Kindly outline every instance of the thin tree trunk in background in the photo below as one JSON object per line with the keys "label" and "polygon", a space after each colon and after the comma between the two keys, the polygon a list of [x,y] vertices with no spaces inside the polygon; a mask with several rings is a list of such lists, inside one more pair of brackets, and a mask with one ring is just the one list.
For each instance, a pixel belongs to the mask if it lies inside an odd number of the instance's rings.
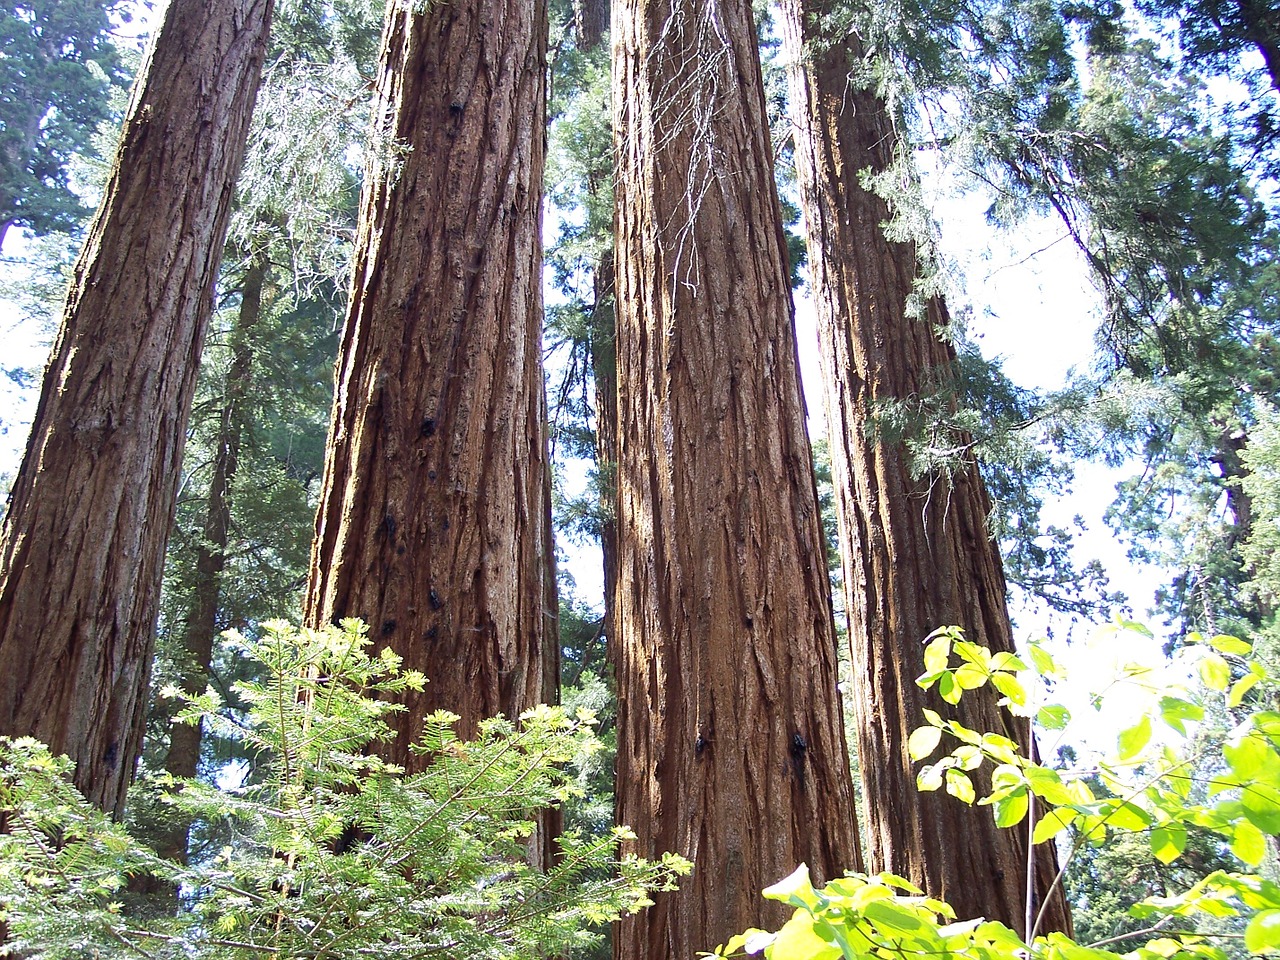
{"label": "thin tree trunk in background", "polygon": [[[955,476],[950,487],[938,478],[912,479],[906,445],[875,437],[871,425],[879,403],[917,396],[956,360],[953,349],[938,334],[949,322],[944,303],[935,298],[918,320],[906,312],[918,266],[914,244],[889,242],[880,226],[891,217],[885,201],[861,186],[862,171],[882,172],[891,163],[898,135],[884,103],[871,91],[857,87],[849,77],[860,53],[852,37],[824,38],[804,16],[816,17],[821,10],[800,0],[784,0],[783,33],[789,59],[796,127],[795,157],[805,216],[826,391],[828,427],[849,617],[859,756],[866,801],[870,870],[897,872],[954,905],[961,919],[985,915],[1022,931],[1025,905],[1026,827],[999,829],[987,809],[970,808],[945,793],[918,793],[906,743],[910,731],[923,724],[922,708],[931,707],[977,730],[1003,733],[1030,747],[1027,725],[996,706],[995,689],[967,692],[958,710],[917,688],[925,637],[940,625],[960,625],[971,639],[995,650],[1014,649],[1000,554],[988,531],[989,500],[977,468],[971,465]],[[1049,890],[1057,865],[1053,847],[1047,843],[1036,849],[1036,905]],[[1040,930],[1070,930],[1069,911],[1059,892]]]}
{"label": "thin tree trunk in background", "polygon": [[790,911],[761,899],[760,890],[805,862],[819,880],[859,866],[851,780],[836,677],[836,643],[810,446],[805,429],[786,256],[754,27],[748,0],[625,0],[615,7],[613,97],[617,161],[618,576],[614,660],[618,685],[617,818],[636,830],[635,851],[646,857],[671,849],[694,860],[694,872],[675,893],[659,894],[654,907],[620,921],[614,932],[618,960],[692,957],[750,926],[777,926]]}
{"label": "thin tree trunk in background", "polygon": [[613,249],[597,264],[594,283],[595,300],[591,320],[589,349],[592,367],[593,391],[596,406],[595,451],[601,502],[601,542],[604,594],[604,634],[608,645],[614,644],[613,611],[616,603],[617,567],[617,522],[616,511],[617,489],[617,384]]}
{"label": "thin tree trunk in background", "polygon": [[234,189],[267,45],[272,6],[271,0],[172,0],[133,96],[111,177],[77,265],[26,452],[0,536],[0,735],[33,735],[76,762],[75,782],[91,801],[119,816],[141,741],[163,558],[180,478],[182,447]]}
{"label": "thin tree trunk in background", "polygon": [[389,758],[413,771],[425,761],[408,750],[427,714],[444,707],[460,715],[459,732],[471,736],[479,720],[500,713],[513,717],[532,705],[557,699],[558,663],[554,565],[541,352],[541,212],[545,127],[546,6],[541,0],[467,0],[429,5],[422,14],[404,0],[389,4],[373,115],[383,124],[366,176],[355,255],[353,287],[337,370],[337,386],[305,613],[313,627],[351,616],[366,620],[377,643],[389,645],[431,681],[392,719],[401,734],[386,750]]}
{"label": "thin tree trunk in background", "polygon": [[609,28],[611,13],[611,0],[573,0],[573,10],[576,47],[583,52],[587,52],[598,46]]}
{"label": "thin tree trunk in background", "polygon": [[[218,632],[222,582],[230,536],[231,490],[237,471],[242,438],[245,429],[244,406],[252,384],[252,349],[248,338],[260,319],[267,264],[261,259],[251,264],[244,277],[240,308],[231,337],[232,359],[226,375],[219,429],[214,454],[202,540],[197,550],[192,603],[184,629],[180,687],[190,695],[202,694],[208,683],[215,638]],[[194,779],[198,773],[203,727],[195,724],[176,724],[171,727],[169,748],[163,765],[167,773],[179,778]],[[186,863],[189,823],[176,815],[156,849],[163,856]]]}

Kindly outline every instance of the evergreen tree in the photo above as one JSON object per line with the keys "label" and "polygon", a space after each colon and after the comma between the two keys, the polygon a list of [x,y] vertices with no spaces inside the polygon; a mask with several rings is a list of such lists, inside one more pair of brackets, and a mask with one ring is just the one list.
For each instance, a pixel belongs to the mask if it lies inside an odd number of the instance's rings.
{"label": "evergreen tree", "polygon": [[[511,716],[556,698],[555,586],[541,356],[541,207],[544,152],[546,5],[500,0],[428,5],[398,0],[388,6],[376,86],[374,147],[365,175],[349,308],[340,351],[337,387],[304,617],[312,625],[357,615],[431,682],[423,691],[409,694],[396,726],[410,732],[438,707],[460,713],[463,734],[497,712]],[[422,763],[407,734],[386,748],[388,756],[412,771]]]}
{"label": "evergreen tree", "polygon": [[[166,562],[155,688],[173,684],[194,697],[211,684],[226,692],[242,665],[220,649],[219,634],[233,627],[252,633],[263,620],[299,613],[314,522],[314,498],[323,466],[324,425],[332,398],[332,366],[357,197],[356,177],[344,160],[367,130],[367,100],[358,60],[377,39],[377,29],[360,10],[353,17],[307,4],[289,4],[278,15],[231,224],[221,292],[228,306],[216,315],[209,333],[185,457],[188,466]],[[236,749],[225,742],[205,743],[200,724],[168,727],[174,704],[163,697],[152,711],[151,740],[143,754],[150,767],[189,780]],[[158,822],[157,849],[178,859],[187,856],[187,824],[168,815]]]}
{"label": "evergreen tree", "polygon": [[848,755],[836,682],[836,643],[810,447],[805,431],[782,214],[777,195],[755,24],[746,2],[631,0],[614,9],[613,95],[617,166],[618,583],[613,656],[618,686],[618,814],[635,827],[637,852],[671,848],[694,860],[694,879],[642,916],[623,920],[615,940],[619,960],[692,956],[747,925],[778,917],[757,903],[750,891],[803,863],[831,878],[859,863]]}
{"label": "evergreen tree", "polygon": [[0,59],[0,248],[11,226],[22,226],[38,234],[76,229],[88,213],[69,184],[68,162],[75,154],[93,152],[92,138],[109,115],[111,86],[127,82],[120,56],[110,39],[112,13],[120,6],[119,0],[25,0],[0,7],[0,44],[6,52]]}
{"label": "evergreen tree", "polygon": [[[1029,924],[1035,908],[1027,901],[1027,838],[935,793],[916,793],[913,773],[903,762],[908,737],[923,709],[943,709],[941,696],[929,697],[916,686],[918,644],[940,626],[958,624],[983,645],[1013,654],[1013,633],[1005,603],[1006,586],[999,554],[988,530],[989,502],[981,476],[972,462],[949,475],[914,476],[912,459],[903,442],[877,432],[872,425],[886,405],[923,393],[956,363],[956,354],[944,337],[950,321],[942,298],[919,293],[916,246],[885,236],[889,205],[865,186],[864,171],[875,177],[891,167],[898,146],[891,115],[876,93],[850,83],[861,52],[856,37],[821,31],[819,5],[792,0],[783,7],[797,121],[796,166],[808,228],[812,284],[817,308],[850,634],[853,691],[872,869],[895,872],[954,906],[962,917],[992,917],[1014,928]],[[995,689],[967,697],[963,723],[1030,745],[1030,731],[998,707]],[[1058,865],[1051,846],[1037,850],[1035,904],[1048,900]],[[1070,918],[1059,896],[1057,910],[1047,914],[1046,929],[1070,929]],[[961,433],[947,439],[961,448],[972,442]]]}
{"label": "evergreen tree", "polygon": [[91,801],[119,815],[140,746],[164,550],[180,478],[181,453],[230,205],[266,49],[272,4],[266,0],[175,0],[168,9],[133,98],[113,172],[76,269],[27,450],[0,533],[0,734],[38,737],[75,762],[75,782]]}
{"label": "evergreen tree", "polygon": [[[1005,435],[1034,428],[1074,457],[1103,457],[1115,466],[1135,457],[1141,465],[1112,512],[1118,528],[1135,540],[1134,555],[1166,562],[1178,573],[1164,596],[1164,608],[1182,628],[1244,629],[1257,619],[1243,602],[1238,545],[1248,536],[1248,503],[1240,493],[1238,461],[1252,421],[1254,399],[1272,397],[1278,273],[1275,268],[1276,222],[1266,203],[1265,171],[1275,160],[1274,144],[1220,114],[1189,62],[1175,63],[1127,25],[1118,4],[1063,4],[1052,0],[978,0],[959,4],[836,5],[829,21],[866,37],[873,67],[859,67],[906,115],[904,129],[958,164],[993,199],[988,215],[997,226],[1018,226],[1028,215],[1049,214],[1081,253],[1102,297],[1096,362],[1061,393],[1012,408],[1013,418],[990,428]],[[896,200],[899,229],[921,215],[902,199],[897,172],[881,176],[875,189]]]}
{"label": "evergreen tree", "polygon": [[[415,738],[424,768],[413,775],[376,757],[377,744],[394,735],[386,723],[403,691],[427,682],[385,648],[376,652],[362,624],[299,633],[280,621],[266,624],[261,639],[234,638],[242,656],[256,662],[255,679],[235,691],[250,708],[227,716],[216,693],[190,701],[183,715],[233,734],[262,762],[261,778],[232,793],[198,781],[181,783],[172,803],[181,813],[229,825],[230,841],[214,856],[179,865],[158,856],[86,803],[64,777],[70,765],[31,740],[0,739],[0,809],[11,819],[0,837],[0,896],[13,928],[12,950],[40,960],[143,956],[157,960],[239,960],[267,956],[344,959],[438,957],[450,960],[531,960],[551,956],[579,956],[601,938],[584,928],[646,906],[650,891],[670,889],[689,866],[673,856],[656,863],[614,857],[623,830],[565,836],[548,871],[531,867],[523,841],[533,827],[531,811],[560,804],[573,793],[573,764],[598,749],[588,711],[572,717],[556,706],[531,709],[517,723],[499,717],[483,721],[472,741],[458,740],[448,711],[433,712]],[[114,897],[126,880],[148,872],[185,891],[176,908],[145,917]]]}

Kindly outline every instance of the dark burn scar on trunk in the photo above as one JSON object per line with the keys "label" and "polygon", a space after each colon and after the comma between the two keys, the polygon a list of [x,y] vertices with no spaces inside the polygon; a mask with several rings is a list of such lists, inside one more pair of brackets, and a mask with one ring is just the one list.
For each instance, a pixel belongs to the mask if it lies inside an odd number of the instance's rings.
{"label": "dark burn scar on trunk", "polygon": [[803,735],[796,731],[792,738],[789,751],[791,755],[794,772],[797,779],[803,783],[805,761],[808,749],[808,745]]}

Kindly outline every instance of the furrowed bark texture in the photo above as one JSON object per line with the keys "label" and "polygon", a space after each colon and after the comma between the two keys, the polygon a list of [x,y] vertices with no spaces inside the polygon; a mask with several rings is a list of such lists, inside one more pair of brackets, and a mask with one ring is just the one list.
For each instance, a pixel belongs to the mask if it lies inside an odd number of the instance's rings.
{"label": "furrowed bark texture", "polygon": [[94,803],[119,815],[140,746],[163,557],[180,477],[181,455],[202,342],[212,309],[212,292],[268,38],[271,0],[173,0],[136,86],[110,180],[76,267],[24,460],[0,535],[0,735],[33,735],[76,761],[75,782]]}
{"label": "furrowed bark texture", "polygon": [[649,910],[622,920],[615,931],[615,956],[622,960],[692,957],[747,927],[780,923],[788,911],[761,899],[760,890],[805,862],[820,880],[859,866],[848,758],[836,682],[836,646],[810,448],[805,428],[786,259],[754,28],[748,0],[624,0],[615,5],[613,100],[617,154],[618,576],[614,656],[619,693],[618,820],[635,828],[640,855],[676,850],[696,863],[693,875]]}
{"label": "furrowed bark texture", "polygon": [[376,641],[389,645],[431,681],[393,721],[401,734],[386,753],[412,771],[424,761],[407,750],[428,713],[443,707],[462,715],[458,731],[468,737],[480,719],[501,713],[511,716],[557,695],[558,648],[541,350],[541,197],[544,156],[546,4],[524,0],[469,0],[430,4],[424,14],[397,0],[388,7],[374,113],[382,146],[366,172],[350,304],[337,369],[337,387],[305,615],[312,626],[351,616],[366,620]]}
{"label": "furrowed bark texture", "polygon": [[[925,636],[942,625],[960,625],[971,639],[998,651],[1014,649],[1001,558],[986,526],[990,503],[976,466],[958,473],[951,488],[933,478],[912,479],[905,445],[874,437],[871,425],[878,403],[919,395],[956,357],[937,332],[948,323],[945,305],[935,298],[922,319],[907,315],[907,302],[918,267],[914,244],[888,242],[880,225],[891,216],[885,201],[861,187],[862,170],[883,171],[892,160],[897,134],[884,102],[848,79],[859,52],[846,36],[826,43],[803,17],[821,12],[800,0],[784,0],[783,33],[790,63],[797,172],[809,236],[810,268],[818,318],[841,547],[844,562],[860,762],[865,793],[870,869],[897,872],[954,905],[961,917],[987,916],[1023,930],[1026,899],[1026,828],[997,829],[988,810],[967,807],[947,794],[918,792],[906,745],[910,731],[923,723],[922,709],[928,706],[977,730],[1003,733],[1032,748],[1025,724],[997,707],[994,688],[967,692],[958,709],[917,688]],[[1051,844],[1036,848],[1035,908],[1049,891],[1058,864]],[[1040,929],[1070,930],[1070,919],[1061,894],[1055,894]]]}

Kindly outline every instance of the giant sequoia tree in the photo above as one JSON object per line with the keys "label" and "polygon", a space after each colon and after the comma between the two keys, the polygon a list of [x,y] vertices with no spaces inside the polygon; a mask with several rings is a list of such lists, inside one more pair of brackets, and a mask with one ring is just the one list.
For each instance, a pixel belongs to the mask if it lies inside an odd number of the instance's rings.
{"label": "giant sequoia tree", "polygon": [[556,611],[541,363],[541,205],[544,150],[546,4],[511,0],[476,0],[427,6],[396,0],[388,5],[374,108],[377,127],[362,200],[351,297],[337,371],[337,388],[305,616],[312,625],[355,616],[431,681],[395,721],[404,735],[389,750],[390,757],[412,768],[422,761],[407,749],[426,714],[443,707],[460,714],[464,736],[485,716],[519,711],[555,697],[557,679]]}
{"label": "giant sequoia tree", "polygon": [[617,162],[618,576],[614,656],[619,687],[617,815],[636,830],[638,853],[675,850],[695,861],[694,876],[644,914],[622,920],[615,940],[621,960],[693,956],[749,925],[780,918],[782,910],[768,915],[757,893],[803,861],[825,878],[858,865],[850,776],[836,680],[836,643],[793,328],[788,269],[751,7],[745,0],[627,0],[614,8],[614,110]]}
{"label": "giant sequoia tree", "polygon": [[271,0],[172,0],[134,93],[110,181],[75,270],[32,431],[0,536],[0,735],[34,735],[76,762],[76,783],[92,800],[109,811],[121,811],[140,741],[164,550],[180,478],[182,446],[236,175],[240,165],[269,32]]}
{"label": "giant sequoia tree", "polygon": [[[861,182],[863,171],[882,172],[891,165],[898,136],[884,101],[852,80],[860,51],[853,38],[824,33],[817,25],[818,8],[799,0],[786,0],[784,14],[796,124],[795,155],[805,214],[821,347],[852,656],[855,712],[869,835],[871,869],[897,872],[951,903],[962,918],[986,916],[1020,929],[1027,913],[1026,833],[1000,829],[986,812],[970,810],[946,794],[917,792],[905,741],[926,707],[945,712],[949,707],[916,687],[923,638],[940,626],[956,624],[993,651],[1014,649],[1001,559],[986,525],[990,506],[981,477],[972,463],[949,477],[914,477],[907,445],[878,433],[874,423],[885,404],[926,394],[947,378],[956,355],[942,334],[949,322],[944,303],[934,297],[919,318],[909,311],[918,270],[915,244],[888,240],[882,225],[891,218],[887,203]],[[1030,734],[996,705],[997,693],[989,688],[964,697],[958,718],[973,730],[1000,731],[1027,745]],[[1034,906],[1043,902],[1057,869],[1051,846],[1037,851]],[[1069,919],[1060,893],[1040,929],[1069,929]]]}

